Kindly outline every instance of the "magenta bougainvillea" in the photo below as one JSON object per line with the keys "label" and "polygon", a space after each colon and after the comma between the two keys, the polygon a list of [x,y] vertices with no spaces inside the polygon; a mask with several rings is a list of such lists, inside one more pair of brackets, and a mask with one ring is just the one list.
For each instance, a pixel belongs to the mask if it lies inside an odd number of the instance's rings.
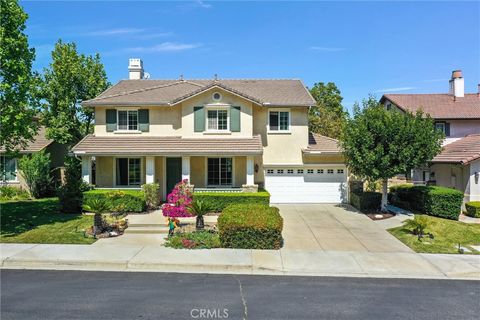
{"label": "magenta bougainvillea", "polygon": [[171,193],[167,197],[167,202],[162,207],[162,211],[164,216],[169,217],[188,217],[193,216],[187,212],[187,207],[191,204],[192,200],[192,193],[189,187],[188,180],[182,180],[181,182],[177,183]]}

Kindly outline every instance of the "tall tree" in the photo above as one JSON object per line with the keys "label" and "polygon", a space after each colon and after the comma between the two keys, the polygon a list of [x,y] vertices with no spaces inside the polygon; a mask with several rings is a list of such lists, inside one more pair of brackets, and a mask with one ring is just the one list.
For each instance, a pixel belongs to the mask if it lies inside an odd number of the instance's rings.
{"label": "tall tree", "polygon": [[321,134],[332,138],[339,139],[341,136],[347,120],[347,114],[342,105],[342,101],[343,99],[340,91],[334,83],[330,82],[326,83],[320,82],[315,84],[310,90],[310,92],[318,104],[314,107],[310,108],[309,113],[309,130],[312,132]]}
{"label": "tall tree", "polygon": [[33,92],[35,88],[35,75],[32,71],[32,64],[35,58],[35,52],[33,48],[29,48],[27,35],[24,32],[28,16],[19,5],[17,1],[9,0],[0,0],[0,111],[0,144],[9,152],[25,147],[28,142],[32,140],[37,131],[37,124],[33,119],[36,113],[35,107],[36,103]]}
{"label": "tall tree", "polygon": [[427,162],[440,152],[443,139],[443,134],[434,128],[433,120],[427,115],[423,115],[420,111],[415,114],[396,111],[387,111],[373,96],[363,101],[361,109],[358,103],[355,105],[353,118],[349,119],[341,142],[348,167],[353,174],[372,180],[382,180],[382,198],[381,207],[384,212],[387,204],[388,179],[396,175],[404,173]]}
{"label": "tall tree", "polygon": [[106,89],[109,85],[104,67],[98,54],[94,56],[87,56],[78,53],[75,43],[65,43],[59,40],[56,44],[52,54],[52,63],[45,69],[42,88],[43,97],[45,102],[43,106],[48,137],[60,143],[73,145],[90,132],[94,114],[92,108],[80,106],[82,101],[93,98]]}

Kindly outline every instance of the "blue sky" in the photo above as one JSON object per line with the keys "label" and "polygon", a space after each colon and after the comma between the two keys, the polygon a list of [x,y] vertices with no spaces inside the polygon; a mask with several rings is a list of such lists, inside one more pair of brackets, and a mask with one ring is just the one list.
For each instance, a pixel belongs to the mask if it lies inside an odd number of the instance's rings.
{"label": "blue sky", "polygon": [[80,52],[88,54],[100,53],[110,81],[114,83],[128,77],[127,64],[130,57],[143,58],[145,69],[153,79],[177,78],[182,74],[187,78],[213,78],[215,73],[221,78],[301,78],[308,87],[317,82],[334,81],[342,92],[345,106],[350,109],[354,102],[363,99],[371,93],[379,97],[385,92],[410,93],[435,93],[448,91],[448,80],[453,69],[463,69],[467,92],[476,92],[480,77],[480,2],[475,2],[279,2],[224,2],[190,1],[166,2],[153,1],[143,2],[63,2],[20,1],[29,16],[27,28],[30,44],[38,50],[35,68],[41,69],[50,63],[50,52],[57,39],[76,42]]}

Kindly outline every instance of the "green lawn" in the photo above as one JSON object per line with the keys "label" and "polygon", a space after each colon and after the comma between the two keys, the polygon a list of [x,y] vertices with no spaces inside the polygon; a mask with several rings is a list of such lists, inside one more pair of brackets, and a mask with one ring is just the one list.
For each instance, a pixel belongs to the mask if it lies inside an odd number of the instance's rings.
{"label": "green lawn", "polygon": [[416,252],[423,253],[458,253],[457,249],[458,239],[461,239],[461,245],[471,250],[475,254],[480,254],[480,253],[469,246],[474,245],[480,245],[480,225],[476,224],[467,224],[462,222],[435,217],[427,216],[428,220],[428,225],[425,232],[434,234],[434,239],[424,237],[421,241],[408,230],[403,227],[399,227],[387,230],[393,235]]}
{"label": "green lawn", "polygon": [[39,243],[62,244],[92,244],[96,239],[84,237],[84,230],[93,224],[93,217],[79,215],[58,213],[58,198],[49,198],[47,199],[19,201],[0,202],[1,217],[0,226],[0,242],[19,243]]}

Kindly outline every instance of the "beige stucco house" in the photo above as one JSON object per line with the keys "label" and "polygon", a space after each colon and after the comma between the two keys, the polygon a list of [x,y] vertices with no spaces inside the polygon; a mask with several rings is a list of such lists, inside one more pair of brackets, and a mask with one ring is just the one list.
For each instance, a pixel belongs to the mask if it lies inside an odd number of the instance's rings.
{"label": "beige stucco house", "polygon": [[95,130],[73,148],[74,154],[82,159],[82,175],[86,182],[95,182],[97,188],[138,188],[145,183],[159,183],[164,199],[176,183],[185,178],[197,191],[208,190],[228,190],[234,192],[255,192],[259,187],[269,190],[273,203],[290,202],[328,202],[337,203],[346,201],[347,171],[336,140],[308,133],[308,108],[316,103],[301,81],[296,79],[240,79],[156,80],[144,79],[143,65],[141,59],[130,59],[129,68],[130,79],[121,81],[92,100],[84,101],[82,105],[95,108]]}

